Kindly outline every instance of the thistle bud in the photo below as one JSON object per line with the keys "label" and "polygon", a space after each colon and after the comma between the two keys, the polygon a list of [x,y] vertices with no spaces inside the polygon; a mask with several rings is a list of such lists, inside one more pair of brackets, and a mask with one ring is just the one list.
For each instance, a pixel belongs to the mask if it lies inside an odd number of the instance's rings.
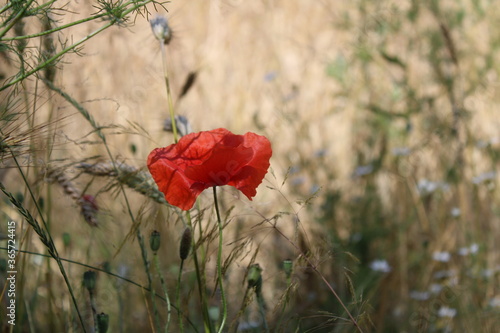
{"label": "thistle bud", "polygon": [[103,312],[97,315],[97,322],[98,332],[101,333],[106,333],[108,329],[109,325],[109,315]]}
{"label": "thistle bud", "polygon": [[154,36],[160,41],[167,45],[170,41],[172,37],[172,32],[168,24],[168,23],[167,19],[163,16],[158,15],[150,21],[151,26]]}
{"label": "thistle bud", "polygon": [[293,261],[289,259],[287,259],[283,261],[283,269],[285,272],[287,278],[288,280],[291,276],[293,268]]}
{"label": "thistle bud", "polygon": [[150,240],[150,246],[151,250],[155,253],[159,250],[160,246],[160,234],[158,231],[154,230],[151,234],[150,237],[149,242]]}
{"label": "thistle bud", "polygon": [[247,279],[248,284],[248,288],[254,288],[259,291],[262,285],[262,277],[261,275],[262,269],[259,264],[254,264],[249,267]]}
{"label": "thistle bud", "polygon": [[180,246],[180,252],[179,250],[181,260],[185,260],[188,256],[190,251],[192,240],[192,231],[190,227],[187,227],[184,231],[182,235]]}
{"label": "thistle bud", "polygon": [[89,271],[91,270],[87,271],[83,274],[83,284],[86,289],[90,292],[93,292],[95,288],[97,275],[95,271]]}

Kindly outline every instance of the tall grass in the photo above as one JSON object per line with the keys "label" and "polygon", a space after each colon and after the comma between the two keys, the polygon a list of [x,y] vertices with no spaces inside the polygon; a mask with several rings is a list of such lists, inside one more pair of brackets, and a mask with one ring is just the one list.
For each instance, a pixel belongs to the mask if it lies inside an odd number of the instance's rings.
{"label": "tall grass", "polygon": [[[44,331],[287,332],[447,332],[452,331],[493,332],[500,323],[498,181],[497,169],[500,153],[497,122],[498,52],[500,41],[494,27],[499,18],[498,4],[486,1],[356,1],[352,2],[226,1],[171,2],[98,0],[78,4],[58,2],[10,1],[0,8],[0,119],[2,199],[0,233],[0,322],[3,330],[18,332]],[[196,131],[224,127],[238,134],[250,130],[267,136],[274,146],[271,168],[252,203],[231,187],[218,188],[216,199],[206,190],[188,215],[167,203],[144,166],[150,149],[169,145],[192,128]],[[6,319],[7,221],[17,221],[16,326],[9,326]],[[151,32],[149,22],[157,11],[169,16],[168,44]]]}

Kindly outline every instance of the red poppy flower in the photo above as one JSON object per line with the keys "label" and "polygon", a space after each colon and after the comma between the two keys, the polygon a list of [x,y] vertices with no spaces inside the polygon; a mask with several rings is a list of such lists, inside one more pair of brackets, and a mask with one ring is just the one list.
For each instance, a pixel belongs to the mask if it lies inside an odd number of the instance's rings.
{"label": "red poppy flower", "polygon": [[204,190],[210,187],[226,185],[234,186],[251,200],[256,194],[256,189],[263,179],[270,165],[269,160],[272,154],[271,144],[267,138],[250,132],[243,135],[236,135],[225,129],[221,128],[214,130],[188,134],[180,139],[178,143],[164,148],[157,148],[149,154],[147,163],[150,173],[168,202],[184,210],[190,209],[194,204],[198,195]]}

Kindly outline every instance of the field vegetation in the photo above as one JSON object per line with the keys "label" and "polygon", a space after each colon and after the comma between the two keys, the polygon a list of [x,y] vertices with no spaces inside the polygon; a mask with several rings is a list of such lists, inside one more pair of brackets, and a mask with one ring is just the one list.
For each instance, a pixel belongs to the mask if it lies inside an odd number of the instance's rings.
{"label": "field vegetation", "polygon": [[[200,0],[186,1],[120,0],[15,0],[0,4],[0,288],[0,325],[3,332],[490,332],[500,325],[500,196],[497,167],[500,161],[500,76],[500,2],[488,0],[319,1],[301,0]],[[232,186],[203,191],[189,212],[168,203],[148,171],[147,158],[152,149],[172,145],[184,134],[223,128],[240,135],[250,131],[268,138],[272,145],[270,168],[252,201]],[[15,238],[15,270],[10,266],[9,243]],[[15,299],[15,325],[10,324],[8,305]],[[9,294],[11,271],[15,271],[15,296]]]}

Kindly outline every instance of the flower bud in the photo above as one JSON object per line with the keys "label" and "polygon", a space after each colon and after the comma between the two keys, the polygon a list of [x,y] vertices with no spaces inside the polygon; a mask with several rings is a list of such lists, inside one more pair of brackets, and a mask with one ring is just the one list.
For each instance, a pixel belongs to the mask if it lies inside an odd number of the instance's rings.
{"label": "flower bud", "polygon": [[180,246],[180,256],[181,260],[185,260],[188,256],[190,251],[192,240],[192,231],[190,227],[187,227],[184,231],[182,235]]}
{"label": "flower bud", "polygon": [[83,284],[86,289],[90,292],[94,291],[96,284],[97,273],[94,271],[89,271],[91,270],[87,271],[83,274]]}
{"label": "flower bud", "polygon": [[158,231],[154,230],[151,234],[150,237],[149,242],[150,240],[150,246],[151,250],[155,253],[159,250],[160,246],[160,234]]}
{"label": "flower bud", "polygon": [[285,272],[287,279],[291,277],[292,272],[293,268],[293,261],[289,259],[287,259],[283,261],[283,269]]}
{"label": "flower bud", "polygon": [[170,41],[172,37],[172,32],[165,17],[160,15],[158,15],[150,21],[151,27],[154,35],[159,41],[163,41],[163,43],[167,45]]}
{"label": "flower bud", "polygon": [[254,264],[249,267],[247,279],[249,289],[250,288],[256,288],[256,290],[261,288],[262,284],[262,277],[261,275],[262,269],[259,264]]}
{"label": "flower bud", "polygon": [[65,232],[62,236],[64,247],[68,248],[71,244],[71,235],[69,233]]}
{"label": "flower bud", "polygon": [[106,333],[108,329],[109,325],[109,315],[103,312],[97,315],[97,322],[98,332],[101,333]]}

